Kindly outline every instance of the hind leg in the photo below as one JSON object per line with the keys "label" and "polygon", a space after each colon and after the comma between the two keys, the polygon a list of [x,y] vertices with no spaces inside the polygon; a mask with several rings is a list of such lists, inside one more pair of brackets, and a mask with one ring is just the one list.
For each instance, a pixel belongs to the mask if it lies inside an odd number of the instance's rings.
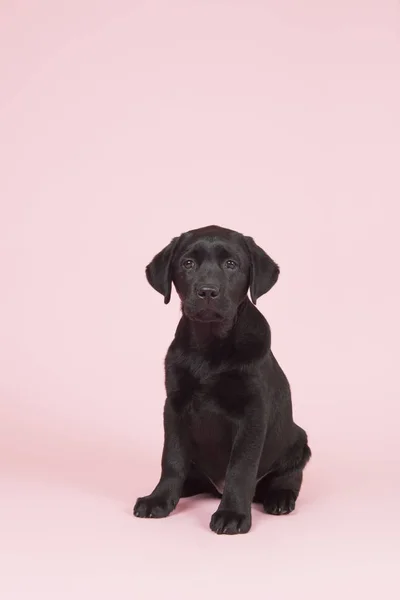
{"label": "hind leg", "polygon": [[254,501],[263,504],[264,510],[267,514],[279,515],[288,514],[294,510],[301,487],[303,478],[303,472],[304,468],[311,456],[311,452],[307,444],[299,451],[298,447],[289,455],[277,469],[260,480],[257,485]]}
{"label": "hind leg", "polygon": [[303,475],[302,468],[288,474],[266,476],[263,480],[260,481],[257,487],[256,500],[263,504],[264,510],[267,514],[280,515],[288,514],[295,509],[296,501],[300,491]]}

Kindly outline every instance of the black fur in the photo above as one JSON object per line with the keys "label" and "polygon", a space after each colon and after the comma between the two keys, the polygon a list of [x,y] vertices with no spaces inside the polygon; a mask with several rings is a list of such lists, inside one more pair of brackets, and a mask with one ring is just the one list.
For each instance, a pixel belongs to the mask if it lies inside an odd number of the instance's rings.
{"label": "black fur", "polygon": [[[311,455],[305,431],[293,422],[291,398],[289,383],[271,351],[269,324],[255,306],[257,299],[271,289],[278,279],[279,267],[251,238],[214,225],[182,234],[157,255],[146,269],[148,281],[169,302],[173,282],[182,302],[182,316],[165,361],[167,399],[164,410],[164,443],[161,478],[151,495],[137,499],[133,513],[138,517],[166,517],[176,506],[180,498],[203,493],[212,494],[221,498],[220,506],[211,519],[210,528],[217,533],[233,534],[249,532],[251,525],[251,502],[261,503],[266,513],[279,515],[293,511],[302,484],[303,470]],[[249,290],[252,302],[246,297]]]}

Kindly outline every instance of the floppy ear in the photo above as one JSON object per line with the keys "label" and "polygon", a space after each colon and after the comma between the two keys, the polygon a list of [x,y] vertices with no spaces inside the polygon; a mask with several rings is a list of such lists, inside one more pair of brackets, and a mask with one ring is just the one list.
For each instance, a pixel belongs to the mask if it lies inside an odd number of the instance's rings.
{"label": "floppy ear", "polygon": [[172,261],[179,238],[174,238],[162,251],[157,254],[146,268],[146,276],[149,283],[154,289],[164,296],[164,303],[168,304],[171,296],[172,278]]}
{"label": "floppy ear", "polygon": [[257,299],[269,291],[277,281],[279,276],[280,270],[278,265],[267,255],[265,251],[254,242],[253,238],[245,236],[246,243],[250,256],[251,263],[250,268],[250,294],[252,302],[256,304]]}

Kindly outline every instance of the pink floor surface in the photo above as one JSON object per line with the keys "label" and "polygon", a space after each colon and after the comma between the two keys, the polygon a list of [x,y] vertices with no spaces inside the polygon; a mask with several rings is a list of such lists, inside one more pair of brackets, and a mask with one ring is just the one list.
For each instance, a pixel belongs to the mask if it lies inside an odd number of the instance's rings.
{"label": "pink floor surface", "polygon": [[158,474],[158,454],[154,451],[146,456],[143,448],[137,453],[112,442],[75,443],[73,451],[65,446],[65,440],[44,436],[35,442],[33,456],[26,447],[24,457],[10,447],[2,448],[4,470],[0,482],[0,548],[1,562],[0,597],[4,599],[135,598],[185,598],[201,599],[210,594],[220,597],[291,598],[316,599],[397,597],[400,590],[398,574],[400,529],[398,515],[400,488],[394,465],[381,463],[357,464],[337,456],[334,460],[321,448],[310,464],[297,510],[288,517],[266,516],[255,506],[253,510],[253,528],[249,534],[240,536],[217,536],[207,528],[218,501],[201,497],[182,500],[174,514],[164,520],[142,520],[132,517],[132,505],[136,496],[149,490]]}

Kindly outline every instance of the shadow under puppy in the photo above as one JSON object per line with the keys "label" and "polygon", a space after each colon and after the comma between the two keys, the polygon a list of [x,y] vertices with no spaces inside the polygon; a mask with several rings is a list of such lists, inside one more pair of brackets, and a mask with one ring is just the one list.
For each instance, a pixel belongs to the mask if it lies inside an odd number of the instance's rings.
{"label": "shadow under puppy", "polygon": [[182,316],[165,359],[166,399],[164,410],[164,443],[160,481],[150,495],[138,499],[134,508],[134,516],[159,518],[168,516],[181,498],[203,493],[212,494],[222,498],[218,509],[212,516],[210,526],[217,534],[247,533],[251,527],[251,502],[261,503],[266,513],[280,515],[293,511],[302,484],[303,470],[311,455],[305,431],[293,422],[291,396],[289,383],[271,351],[271,333],[267,321],[255,306],[257,299],[271,289],[278,279],[279,267],[251,238],[215,225],[184,233],[156,255],[145,271],[151,287],[164,296],[165,304],[169,302],[173,282],[182,304]]}

